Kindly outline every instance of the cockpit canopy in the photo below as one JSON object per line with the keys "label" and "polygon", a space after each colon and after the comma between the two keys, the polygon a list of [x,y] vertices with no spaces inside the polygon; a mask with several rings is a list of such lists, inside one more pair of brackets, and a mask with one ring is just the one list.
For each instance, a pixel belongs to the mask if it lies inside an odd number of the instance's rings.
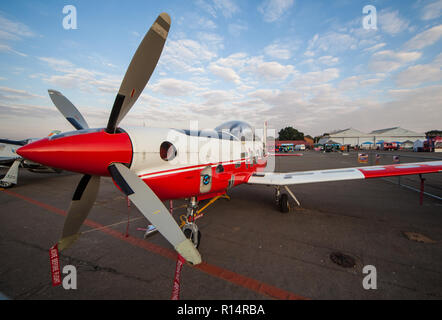
{"label": "cockpit canopy", "polygon": [[230,134],[237,139],[243,141],[253,141],[254,139],[254,131],[252,127],[247,123],[242,121],[231,121],[224,123],[219,126],[215,128],[215,131],[220,132],[226,132]]}
{"label": "cockpit canopy", "polygon": [[220,139],[236,141],[254,141],[255,137],[253,128],[247,123],[242,121],[231,121],[224,123],[212,130],[201,130],[197,131],[185,130],[176,130],[190,136],[195,136]]}

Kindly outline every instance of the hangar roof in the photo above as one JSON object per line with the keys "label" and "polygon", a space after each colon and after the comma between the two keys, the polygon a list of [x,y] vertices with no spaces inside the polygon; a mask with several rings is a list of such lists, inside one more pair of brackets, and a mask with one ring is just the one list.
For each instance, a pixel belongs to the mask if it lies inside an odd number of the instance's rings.
{"label": "hangar roof", "polygon": [[408,136],[412,137],[421,136],[425,136],[424,134],[415,132],[410,130],[399,127],[392,127],[394,128],[390,128],[375,130],[370,133],[371,135],[390,136]]}
{"label": "hangar roof", "polygon": [[331,132],[329,136],[332,137],[352,137],[367,136],[367,134],[356,129],[352,128],[347,128],[347,129]]}

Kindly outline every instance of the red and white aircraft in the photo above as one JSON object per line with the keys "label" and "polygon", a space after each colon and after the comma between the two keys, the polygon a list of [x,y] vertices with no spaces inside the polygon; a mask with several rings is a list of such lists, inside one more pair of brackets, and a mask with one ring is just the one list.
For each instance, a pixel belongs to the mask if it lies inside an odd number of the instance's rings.
{"label": "red and white aircraft", "polygon": [[[279,191],[282,186],[290,193],[287,185],[319,182],[360,179],[401,175],[432,173],[442,171],[442,161],[419,163],[286,173],[263,172],[268,160],[265,138],[261,141],[257,139],[251,127],[243,122],[234,121],[228,122],[209,132],[201,131],[197,133],[184,130],[157,128],[118,128],[119,124],[140,96],[157,64],[167,37],[171,21],[168,14],[162,13],[158,17],[138,48],[129,66],[114,103],[106,128],[88,129],[87,124],[76,123],[80,130],[56,135],[22,147],[17,152],[25,158],[52,167],[84,174],[75,192],[68,212],[59,246],[60,251],[67,248],[79,237],[79,230],[95,201],[99,187],[101,176],[111,176],[120,190],[124,192],[143,214],[174,247],[179,254],[192,264],[199,264],[202,260],[197,248],[200,233],[195,223],[195,217],[198,201],[224,194],[228,189],[241,184],[253,184],[272,185],[276,187],[276,199],[283,211],[287,211],[288,195]],[[162,201],[183,198],[188,199],[187,222],[182,231]],[[60,93],[57,99],[53,99],[54,103],[67,103]]]}

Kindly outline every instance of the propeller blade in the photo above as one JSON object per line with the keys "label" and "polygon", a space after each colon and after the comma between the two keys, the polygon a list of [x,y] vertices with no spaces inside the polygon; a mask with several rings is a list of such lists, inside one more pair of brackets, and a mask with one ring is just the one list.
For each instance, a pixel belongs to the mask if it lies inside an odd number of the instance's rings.
{"label": "propeller blade", "polygon": [[77,240],[80,235],[79,232],[81,226],[88,215],[96,199],[98,193],[100,182],[100,177],[96,176],[84,175],[80,181],[74,194],[63,229],[62,238],[59,242],[58,247],[60,251],[69,247]]}
{"label": "propeller blade", "polygon": [[89,127],[86,121],[76,107],[63,95],[59,92],[54,90],[48,90],[49,95],[52,101],[56,107],[74,128],[78,130],[88,129]]}
{"label": "propeller blade", "polygon": [[169,32],[171,20],[167,13],[161,13],[145,36],[132,59],[122,83],[114,103],[108,123],[106,131],[109,133],[115,133],[117,126],[129,111],[143,91],[153,72],[157,64],[161,54]]}
{"label": "propeller blade", "polygon": [[115,182],[120,188],[138,208],[142,213],[174,247],[177,252],[188,261],[195,265],[201,263],[201,256],[191,241],[187,239],[168,210],[150,188],[134,173],[125,166],[119,163],[113,163],[108,169]]}

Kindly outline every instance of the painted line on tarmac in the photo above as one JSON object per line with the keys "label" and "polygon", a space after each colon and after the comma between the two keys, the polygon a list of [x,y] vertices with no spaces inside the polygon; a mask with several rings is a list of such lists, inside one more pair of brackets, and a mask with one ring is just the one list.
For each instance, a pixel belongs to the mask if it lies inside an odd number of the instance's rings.
{"label": "painted line on tarmac", "polygon": [[[188,266],[192,268],[197,269],[209,275],[248,289],[257,293],[274,299],[285,300],[305,300],[309,299],[285,290],[262,282],[257,280],[217,266],[203,262],[196,266]],[[89,219],[85,219],[84,225],[94,228],[98,228],[100,232],[104,233],[122,241],[172,260],[176,262],[177,256],[175,251],[154,244],[143,239],[135,238],[131,236],[126,237],[123,233],[116,231]],[[66,216],[67,212],[63,210],[11,191],[7,190],[2,190],[1,192],[22,200],[51,212],[62,216]]]}

